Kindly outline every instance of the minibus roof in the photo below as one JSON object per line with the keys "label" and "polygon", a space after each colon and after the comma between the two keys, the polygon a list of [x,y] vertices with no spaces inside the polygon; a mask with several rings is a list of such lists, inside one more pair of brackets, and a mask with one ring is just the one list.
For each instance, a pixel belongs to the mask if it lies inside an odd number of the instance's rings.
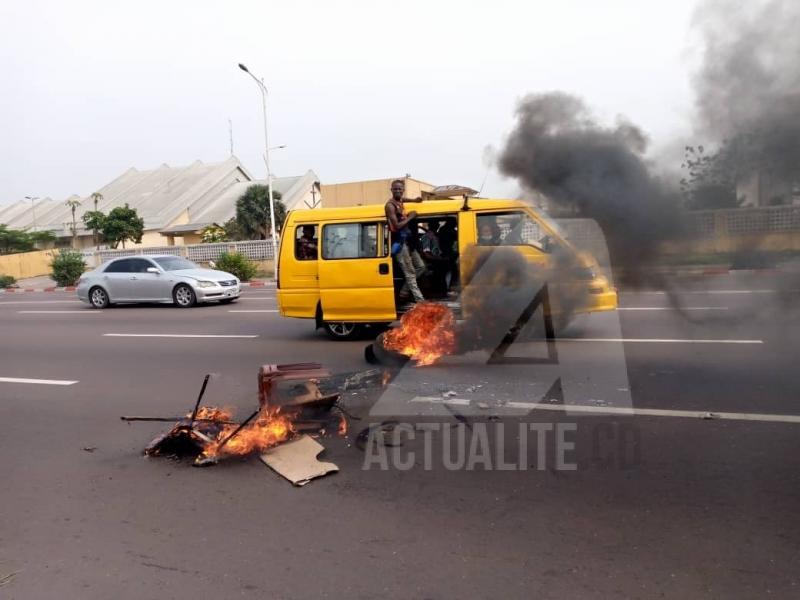
{"label": "minibus roof", "polygon": [[[385,219],[384,203],[371,205],[331,208],[301,209],[291,211],[290,216],[291,221],[299,223],[306,222],[333,221],[368,218]],[[431,215],[438,215],[444,213],[455,213],[461,211],[464,205],[464,199],[445,199],[443,200],[429,200],[421,202],[406,202],[405,206],[407,211],[415,210],[420,216]],[[518,200],[502,199],[468,198],[468,210],[488,210],[517,209],[531,206]]]}

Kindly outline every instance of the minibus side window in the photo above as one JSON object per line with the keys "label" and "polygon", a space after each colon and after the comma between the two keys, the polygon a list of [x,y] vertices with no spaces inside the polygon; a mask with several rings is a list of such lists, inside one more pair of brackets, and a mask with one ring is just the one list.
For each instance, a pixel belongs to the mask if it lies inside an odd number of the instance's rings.
{"label": "minibus side window", "polygon": [[295,229],[295,258],[298,260],[317,260],[318,256],[318,225],[306,224],[304,225],[298,225]]}
{"label": "minibus side window", "polygon": [[477,228],[478,238],[476,242],[480,245],[492,246],[527,245],[533,246],[542,251],[547,252],[549,241],[546,231],[524,211],[513,211],[500,213],[486,213],[477,215]]}
{"label": "minibus side window", "polygon": [[378,252],[378,223],[347,223],[341,224],[337,223],[323,226],[322,257],[327,260],[336,259],[375,258],[381,256]]}

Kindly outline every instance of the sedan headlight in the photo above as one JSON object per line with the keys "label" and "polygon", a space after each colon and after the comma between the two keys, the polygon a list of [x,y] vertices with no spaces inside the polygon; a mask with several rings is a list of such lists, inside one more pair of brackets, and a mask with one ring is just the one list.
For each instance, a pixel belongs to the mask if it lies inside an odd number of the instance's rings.
{"label": "sedan headlight", "polygon": [[216,285],[214,282],[210,281],[197,281],[197,286],[201,288],[206,288],[215,287]]}

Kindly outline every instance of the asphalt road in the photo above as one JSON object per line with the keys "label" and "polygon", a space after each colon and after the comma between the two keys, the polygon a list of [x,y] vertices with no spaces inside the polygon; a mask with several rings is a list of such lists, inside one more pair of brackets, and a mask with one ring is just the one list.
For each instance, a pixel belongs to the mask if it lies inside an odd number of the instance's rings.
{"label": "asphalt road", "polygon": [[[256,405],[256,373],[262,363],[320,361],[337,372],[364,370],[364,342],[331,342],[307,322],[279,318],[272,289],[249,289],[237,304],[181,310],[170,307],[122,307],[93,312],[66,292],[0,295],[0,475],[0,596],[11,598],[376,598],[795,597],[799,596],[800,380],[797,370],[799,296],[776,274],[714,277],[680,285],[681,313],[664,292],[623,292],[621,312],[580,318],[558,344],[559,365],[486,365],[482,356],[453,357],[432,368],[405,368],[384,391],[343,398],[355,416],[351,432],[388,417],[417,424],[417,436],[396,447],[373,446],[367,455],[348,438],[328,437],[324,459],[338,464],[340,472],[296,489],[254,458],[230,460],[202,470],[172,460],[142,458],[141,448],[164,427],[153,423],[123,424],[122,414],[178,415],[190,410],[205,373],[213,373],[206,402],[238,406],[240,417]],[[430,470],[425,468],[423,431],[433,425],[467,437],[468,457],[480,454],[479,432],[487,431],[493,448],[504,433],[503,455],[513,464],[520,452],[519,423],[553,427],[541,453],[532,436],[515,470],[501,470],[497,454],[473,468],[446,469],[441,446],[433,445]],[[535,356],[541,347],[521,344],[513,355]],[[389,469],[380,469],[381,447],[388,453]],[[62,385],[15,381],[22,379],[77,383]],[[555,444],[557,429],[572,448]],[[406,471],[394,459],[413,457]],[[154,337],[150,335],[251,337]],[[551,386],[560,377],[560,393]]]}

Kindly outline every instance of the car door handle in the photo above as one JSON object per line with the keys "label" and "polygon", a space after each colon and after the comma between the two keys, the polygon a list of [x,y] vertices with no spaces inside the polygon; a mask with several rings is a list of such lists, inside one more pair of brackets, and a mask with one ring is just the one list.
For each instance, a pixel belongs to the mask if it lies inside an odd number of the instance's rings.
{"label": "car door handle", "polygon": [[380,274],[384,275],[389,274],[389,265],[386,263],[381,263],[378,270]]}
{"label": "car door handle", "polygon": [[135,276],[133,276],[129,278],[131,279],[129,280],[135,280],[139,279]]}

